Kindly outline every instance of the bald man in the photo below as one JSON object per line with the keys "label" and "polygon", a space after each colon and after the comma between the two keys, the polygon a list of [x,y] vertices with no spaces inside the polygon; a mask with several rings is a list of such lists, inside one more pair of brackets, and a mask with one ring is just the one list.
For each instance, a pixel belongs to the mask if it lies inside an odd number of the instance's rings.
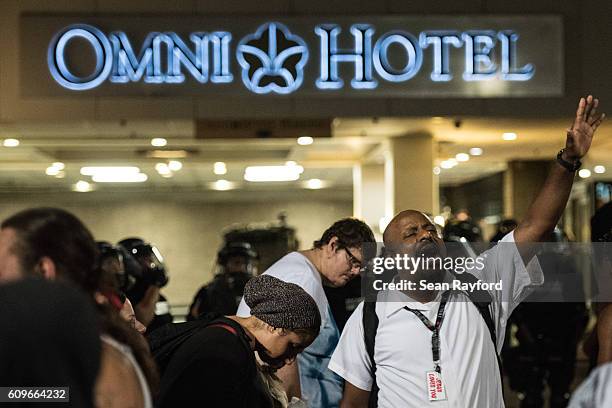
{"label": "bald man", "polygon": [[[536,258],[534,245],[528,244],[544,241],[552,232],[566,205],[580,160],[589,150],[594,133],[605,115],[597,115],[598,100],[589,96],[580,100],[573,126],[567,131],[566,146],[560,151],[544,185],[530,207],[523,221],[494,247],[478,257],[471,267],[448,269],[447,264],[432,262],[430,267],[418,264],[396,266],[394,283],[402,284],[399,290],[388,287],[377,294],[377,302],[361,303],[349,319],[329,365],[330,369],[346,380],[341,408],[372,407],[401,408],[444,407],[471,408],[503,408],[502,382],[497,352],[503,344],[506,322],[513,309],[529,294],[530,288],[543,283],[543,275]],[[446,260],[446,248],[431,219],[419,211],[407,210],[396,215],[384,232],[386,257],[406,256],[412,259]],[[465,280],[466,275],[460,272],[468,272],[475,283],[502,283],[484,291],[487,301],[478,303],[468,289],[447,290],[444,284]]]}

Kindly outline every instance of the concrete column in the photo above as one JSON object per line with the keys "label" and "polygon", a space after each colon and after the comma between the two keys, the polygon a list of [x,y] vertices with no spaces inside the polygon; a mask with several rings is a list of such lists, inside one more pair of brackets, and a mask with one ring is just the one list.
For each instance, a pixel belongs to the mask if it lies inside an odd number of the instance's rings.
{"label": "concrete column", "polygon": [[435,215],[439,214],[439,195],[438,176],[433,174],[434,161],[436,156],[435,151],[435,144],[432,135],[424,133],[417,133],[389,139],[385,151],[385,214],[389,219],[400,211],[408,209],[413,209]]}
{"label": "concrete column", "polygon": [[543,161],[531,161],[517,160],[508,162],[508,167],[504,175],[504,216],[514,218],[520,221],[525,215],[528,208],[535,196],[540,190],[544,182],[550,168],[551,160]]}
{"label": "concrete column", "polygon": [[385,216],[385,173],[383,164],[361,164],[355,166],[353,170],[353,200],[354,216],[363,220],[377,233],[380,220]]}

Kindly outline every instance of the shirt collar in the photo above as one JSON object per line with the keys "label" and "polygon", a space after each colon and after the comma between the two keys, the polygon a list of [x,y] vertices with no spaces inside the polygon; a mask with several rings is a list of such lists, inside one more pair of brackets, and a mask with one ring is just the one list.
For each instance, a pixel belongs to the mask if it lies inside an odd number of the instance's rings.
{"label": "shirt collar", "polygon": [[[391,291],[387,290],[379,294],[377,300],[385,303],[385,317],[389,317],[405,307],[416,310],[423,311],[428,311],[438,307],[443,291],[439,292],[434,300],[426,303],[422,303],[415,300],[401,291]],[[447,271],[444,281],[447,282],[452,282],[453,276]]]}

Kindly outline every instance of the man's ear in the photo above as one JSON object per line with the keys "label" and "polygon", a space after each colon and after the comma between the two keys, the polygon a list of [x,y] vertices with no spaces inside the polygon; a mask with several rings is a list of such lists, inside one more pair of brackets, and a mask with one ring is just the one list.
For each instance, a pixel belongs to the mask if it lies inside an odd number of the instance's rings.
{"label": "man's ear", "polygon": [[285,329],[281,328],[276,328],[270,325],[267,325],[268,330],[274,335],[279,337],[282,336],[286,335],[286,333]]}
{"label": "man's ear", "polygon": [[326,247],[329,256],[333,256],[338,249],[339,246],[338,237],[334,236],[329,241],[326,245]]}
{"label": "man's ear", "polygon": [[41,274],[45,279],[54,280],[57,278],[57,272],[55,264],[51,258],[47,257],[42,257],[37,266],[37,272]]}

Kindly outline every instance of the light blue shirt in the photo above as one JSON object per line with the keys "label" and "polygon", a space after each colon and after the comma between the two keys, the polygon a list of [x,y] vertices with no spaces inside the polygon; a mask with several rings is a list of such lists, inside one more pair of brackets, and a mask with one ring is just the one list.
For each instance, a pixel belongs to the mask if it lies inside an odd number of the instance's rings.
{"label": "light blue shirt", "polygon": [[329,361],[339,341],[340,333],[331,312],[329,305],[327,312],[329,317],[324,325],[315,341],[297,357],[300,376],[300,384],[303,399],[307,401],[309,408],[335,408],[339,407],[342,396],[343,384],[343,379],[328,368]]}
{"label": "light blue shirt", "polygon": [[567,408],[607,408],[612,407],[612,363],[607,363],[596,368],[582,384],[575,391]]}

